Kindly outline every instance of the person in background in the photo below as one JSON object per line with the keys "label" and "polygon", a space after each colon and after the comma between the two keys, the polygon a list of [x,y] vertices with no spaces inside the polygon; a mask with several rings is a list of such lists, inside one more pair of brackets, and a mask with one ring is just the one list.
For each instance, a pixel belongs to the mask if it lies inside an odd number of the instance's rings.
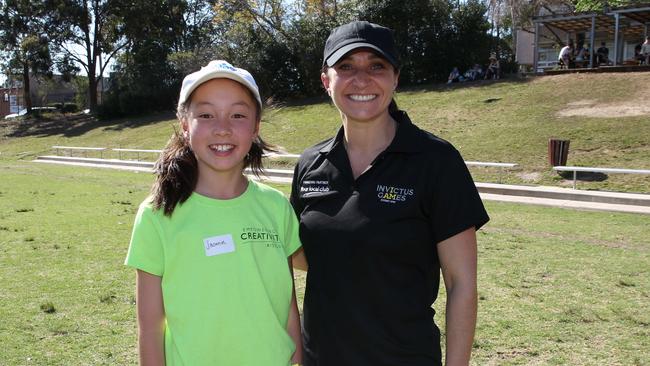
{"label": "person in background", "polygon": [[336,136],[305,150],[296,165],[290,199],[300,220],[300,236],[304,249],[304,258],[300,252],[294,262],[308,269],[303,310],[304,366],[433,366],[442,364],[440,331],[434,322],[433,304],[437,298],[441,271],[447,292],[446,313],[446,365],[469,365],[477,311],[476,265],[477,257],[476,230],[489,220],[469,172],[459,152],[448,142],[416,127],[405,112],[399,109],[393,97],[400,76],[400,62],[391,29],[364,21],[355,21],[333,29],[325,44],[321,81],[340,116],[342,125]]}
{"label": "person in background", "polygon": [[448,84],[450,84],[454,82],[458,82],[461,81],[461,76],[458,67],[454,67],[450,73],[448,77],[447,85]]}
{"label": "person in background", "polygon": [[177,110],[181,132],[174,134],[155,165],[155,180],[151,195],[139,207],[125,264],[136,269],[136,285],[140,364],[146,365],[257,365],[284,366],[301,361],[300,325],[292,277],[290,256],[300,247],[297,219],[282,192],[247,178],[242,172],[249,165],[257,175],[262,171],[262,153],[273,149],[258,136],[262,104],[258,88],[251,74],[220,59],[183,78]]}
{"label": "person in background", "polygon": [[645,41],[642,45],[641,50],[641,54],[644,58],[644,61],[646,65],[650,65],[650,36],[645,36]]}
{"label": "person in background", "polygon": [[560,51],[559,55],[558,56],[558,63],[561,69],[562,68],[573,68],[573,60],[572,62],[573,54],[573,46],[572,42],[570,42],[564,46]]}
{"label": "person in background", "polygon": [[642,52],[643,45],[641,44],[637,44],[634,49],[634,53],[633,60],[639,65],[643,64],[645,60],[645,58]]}
{"label": "person in background", "polygon": [[486,80],[491,79],[499,79],[500,69],[500,63],[496,56],[496,53],[491,53],[490,57],[489,58],[489,64],[486,70],[485,77]]}
{"label": "person in background", "polygon": [[596,53],[597,55],[597,61],[598,65],[608,65],[610,61],[609,60],[609,50],[606,46],[606,42],[601,42],[601,46],[597,49]]}

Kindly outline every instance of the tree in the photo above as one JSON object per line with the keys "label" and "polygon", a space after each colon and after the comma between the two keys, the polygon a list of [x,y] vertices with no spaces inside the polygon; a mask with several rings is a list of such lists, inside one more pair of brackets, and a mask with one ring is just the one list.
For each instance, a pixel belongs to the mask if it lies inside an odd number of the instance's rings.
{"label": "tree", "polygon": [[88,78],[88,104],[92,113],[96,113],[98,100],[97,85],[107,67],[120,50],[127,46],[127,42],[121,36],[119,27],[120,23],[115,11],[116,7],[116,0],[46,0],[47,9],[53,14],[52,24],[57,26],[54,41],[67,60],[74,61],[84,69]]}
{"label": "tree", "polygon": [[48,33],[44,2],[29,0],[8,0],[3,2],[0,17],[0,45],[5,49],[7,66],[10,75],[20,75],[23,85],[23,96],[25,107],[29,113],[32,107],[30,80],[30,75],[50,75],[52,63]]}
{"label": "tree", "polygon": [[488,32],[490,28],[490,24],[486,17],[487,8],[485,4],[478,0],[469,0],[456,7],[452,12],[453,25],[452,42],[454,46],[447,51],[458,61],[456,66],[463,70],[472,66],[476,63],[482,64],[487,60],[491,50],[491,38]]}
{"label": "tree", "polygon": [[453,26],[451,16],[452,4],[446,0],[373,0],[364,2],[361,11],[360,18],[389,27],[394,30],[395,39],[402,61],[402,69],[399,81],[404,84],[421,83],[441,78],[447,74],[451,65],[455,62],[454,58],[449,56],[448,51],[454,47],[451,43]]}

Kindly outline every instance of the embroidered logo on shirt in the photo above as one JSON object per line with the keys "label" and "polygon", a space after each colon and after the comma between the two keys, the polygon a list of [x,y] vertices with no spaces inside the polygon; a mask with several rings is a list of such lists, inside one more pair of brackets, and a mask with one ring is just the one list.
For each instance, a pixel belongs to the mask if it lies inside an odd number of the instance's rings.
{"label": "embroidered logo on shirt", "polygon": [[402,202],[406,201],[409,196],[414,196],[415,192],[413,188],[406,188],[396,187],[384,185],[377,185],[377,196],[380,201],[386,203],[391,203]]}
{"label": "embroidered logo on shirt", "polygon": [[216,236],[203,239],[206,256],[213,256],[228,253],[236,251],[235,250],[234,242],[231,234],[225,234],[227,235]]}
{"label": "embroidered logo on shirt", "polygon": [[312,192],[330,192],[329,182],[324,180],[304,180],[300,188],[300,192],[304,194]]}

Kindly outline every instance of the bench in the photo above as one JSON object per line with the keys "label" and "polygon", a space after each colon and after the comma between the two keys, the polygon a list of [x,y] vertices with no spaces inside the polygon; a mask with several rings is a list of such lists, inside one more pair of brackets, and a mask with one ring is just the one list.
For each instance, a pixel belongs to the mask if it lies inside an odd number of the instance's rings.
{"label": "bench", "polygon": [[118,157],[121,161],[122,157],[122,152],[132,152],[136,153],[136,160],[140,161],[139,160],[139,154],[142,153],[158,154],[162,153],[162,150],[146,149],[139,149],[119,148],[113,148],[112,151],[117,151],[118,153]]}
{"label": "bench", "polygon": [[576,189],[577,176],[577,172],[583,172],[606,173],[610,173],[633,174],[650,174],[650,170],[638,169],[611,168],[595,167],[588,167],[566,166],[554,166],[552,170],[559,171],[573,171],[573,189]]}
{"label": "bench", "polygon": [[264,154],[263,157],[271,159],[278,158],[298,158],[301,156],[298,154],[284,153],[280,153],[270,152]]}
{"label": "bench", "polygon": [[516,167],[519,165],[515,163],[506,163],[486,162],[466,161],[465,160],[465,164],[468,166],[476,166],[491,167],[512,168]]}
{"label": "bench", "polygon": [[103,157],[103,151],[107,150],[106,148],[96,147],[82,147],[62,146],[53,146],[51,147],[57,151],[57,155],[59,154],[59,150],[66,150],[69,152],[69,156],[72,156],[72,151],[80,151],[84,152],[84,156],[87,156],[87,152],[90,151],[96,151],[100,152],[100,157],[104,158]]}
{"label": "bench", "polygon": [[[518,164],[514,163],[507,163],[487,162],[469,161],[465,161],[466,166],[490,167],[505,168],[505,169],[514,168],[518,166]],[[498,180],[499,184],[502,180],[502,176],[500,175],[499,175]]]}

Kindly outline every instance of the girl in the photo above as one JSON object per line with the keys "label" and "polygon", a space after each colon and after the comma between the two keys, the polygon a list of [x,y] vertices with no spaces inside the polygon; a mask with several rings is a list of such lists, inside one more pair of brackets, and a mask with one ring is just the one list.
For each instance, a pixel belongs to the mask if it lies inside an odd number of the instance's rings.
{"label": "girl", "polygon": [[136,217],[126,263],[137,270],[136,283],[140,362],[144,365],[286,365],[299,362],[301,357],[300,327],[292,278],[290,257],[300,246],[295,215],[282,193],[245,177],[242,172],[249,165],[257,175],[262,171],[262,153],[271,148],[258,136],[262,105],[257,85],[248,72],[220,60],[211,62],[200,70],[185,77],[181,88],[177,112],[182,132],[173,136],[155,166],[156,179],[150,197],[141,204]]}

